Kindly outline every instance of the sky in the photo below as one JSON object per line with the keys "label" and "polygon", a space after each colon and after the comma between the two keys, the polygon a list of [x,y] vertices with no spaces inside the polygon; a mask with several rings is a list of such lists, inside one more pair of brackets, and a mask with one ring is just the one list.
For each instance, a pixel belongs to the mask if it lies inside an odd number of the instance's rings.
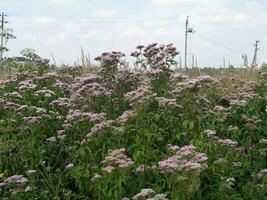
{"label": "sky", "polygon": [[259,39],[258,63],[267,62],[267,0],[0,0],[0,12],[4,12],[8,15],[6,28],[12,28],[17,39],[9,41],[7,46],[10,51],[4,56],[20,56],[20,51],[25,48],[32,48],[41,56],[52,60],[52,54],[56,60],[57,64],[72,64],[80,59],[82,50],[92,60],[104,51],[123,51],[131,62],[129,54],[140,44],[146,45],[152,42],[163,44],[174,43],[184,60],[185,30],[185,18],[189,15],[189,26],[196,31],[188,36],[189,66],[192,55],[197,58],[199,67],[217,67],[222,65],[224,56],[227,63],[240,67],[243,62],[241,55],[246,53],[250,64],[252,62],[255,41]]}

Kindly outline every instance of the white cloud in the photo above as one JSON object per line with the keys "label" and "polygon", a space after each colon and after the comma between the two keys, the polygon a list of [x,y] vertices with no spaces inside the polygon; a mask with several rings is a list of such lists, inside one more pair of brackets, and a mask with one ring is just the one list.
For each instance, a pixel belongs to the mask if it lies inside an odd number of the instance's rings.
{"label": "white cloud", "polygon": [[[117,9],[108,5],[104,8],[99,9],[98,4],[94,10],[91,6],[87,13],[76,14],[77,18],[73,19],[71,14],[66,11],[66,17],[58,17],[51,15],[45,16],[23,17],[9,17],[9,27],[13,28],[17,39],[9,42],[10,55],[18,55],[20,50],[26,47],[33,48],[44,57],[50,57],[50,50],[55,56],[58,63],[73,63],[79,55],[81,45],[93,58],[102,52],[100,51],[116,50],[120,50],[128,53],[134,50],[135,45],[142,43],[157,42],[162,43],[173,42],[183,54],[184,44],[184,26],[186,14],[190,16],[190,26],[196,30],[196,34],[192,35],[191,49],[192,54],[198,57],[199,64],[203,66],[212,65],[221,65],[223,55],[234,64],[238,65],[243,61],[238,53],[236,53],[219,46],[208,40],[200,37],[197,33],[199,33],[226,46],[248,54],[250,60],[253,52],[253,44],[257,38],[261,41],[259,55],[259,62],[263,62],[265,58],[262,56],[267,54],[266,46],[267,40],[266,31],[267,33],[267,12],[263,12],[264,4],[254,0],[247,0],[243,5],[235,5],[233,0],[148,0],[136,8]],[[68,5],[74,5],[79,7],[75,0],[47,0],[60,3],[68,2]],[[128,19],[154,19],[149,21],[131,20],[117,21],[125,18],[116,18],[116,16],[124,16]],[[170,18],[174,20],[169,20],[157,21],[158,18]],[[76,1],[90,2],[90,0],[78,0]],[[157,18],[152,18],[148,16],[155,16],[157,14]],[[110,23],[104,23],[109,20],[113,21]],[[263,11],[258,12],[259,8]]]}
{"label": "white cloud", "polygon": [[114,17],[116,13],[114,10],[108,9],[98,9],[96,10],[95,10],[92,12],[92,16],[98,18],[107,18]]}

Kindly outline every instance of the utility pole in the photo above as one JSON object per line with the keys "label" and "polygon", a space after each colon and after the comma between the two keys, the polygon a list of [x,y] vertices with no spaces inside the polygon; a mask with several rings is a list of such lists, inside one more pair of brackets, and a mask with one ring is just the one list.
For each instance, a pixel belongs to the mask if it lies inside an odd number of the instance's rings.
{"label": "utility pole", "polygon": [[4,59],[3,58],[3,51],[4,43],[3,45],[4,41],[3,43],[4,35],[4,25],[9,22],[5,21],[5,18],[7,15],[3,13],[1,15],[0,13],[1,19],[0,23],[1,21],[1,47],[0,56],[0,60]]}
{"label": "utility pole", "polygon": [[182,70],[182,59],[180,53],[179,56],[179,66]]}
{"label": "utility pole", "polygon": [[[185,64],[185,68],[187,72],[188,71],[187,60],[187,49],[188,37],[188,33],[194,33],[194,32],[193,28],[188,28],[189,21],[189,17],[187,15],[185,26],[185,62],[184,60]],[[191,61],[191,58],[190,59]]]}
{"label": "utility pole", "polygon": [[223,57],[223,67],[225,70],[226,64],[225,57]]}
{"label": "utility pole", "polygon": [[257,40],[254,46],[255,46],[255,52],[254,53],[253,60],[251,68],[255,68],[257,65],[257,53],[259,49],[258,46],[259,41]]}
{"label": "utility pole", "polygon": [[188,29],[189,17],[187,16],[185,27],[185,59],[184,64],[185,62],[185,66],[186,72],[188,70],[187,65],[187,43],[188,33]]}
{"label": "utility pole", "polygon": [[242,55],[243,61],[243,66],[247,68],[248,66],[248,58],[246,54],[244,54]]}

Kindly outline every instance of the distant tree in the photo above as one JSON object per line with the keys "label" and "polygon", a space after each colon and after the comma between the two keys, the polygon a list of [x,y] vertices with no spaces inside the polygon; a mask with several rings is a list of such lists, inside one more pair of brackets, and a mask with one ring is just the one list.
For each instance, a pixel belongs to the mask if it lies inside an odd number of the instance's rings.
{"label": "distant tree", "polygon": [[267,71],[267,63],[263,63],[261,66],[260,70],[263,71]]}
{"label": "distant tree", "polygon": [[227,67],[231,70],[235,69],[234,68],[234,66],[232,64]]}
{"label": "distant tree", "polygon": [[7,52],[8,50],[7,45],[8,41],[12,39],[16,39],[16,37],[13,33],[13,30],[11,29],[5,29],[4,31],[0,33],[0,37],[3,37],[4,42],[2,47],[0,47],[0,52]]}
{"label": "distant tree", "polygon": [[19,53],[22,53],[20,54],[24,56],[32,61],[36,61],[40,59],[41,57],[36,53],[34,49],[26,48],[24,49]]}

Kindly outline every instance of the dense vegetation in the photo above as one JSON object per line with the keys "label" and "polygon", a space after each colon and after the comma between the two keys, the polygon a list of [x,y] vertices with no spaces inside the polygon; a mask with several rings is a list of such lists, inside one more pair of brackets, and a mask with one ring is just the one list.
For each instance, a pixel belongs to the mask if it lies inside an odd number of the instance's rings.
{"label": "dense vegetation", "polygon": [[20,66],[18,73],[6,80],[0,81],[0,199],[60,199],[139,200],[147,199],[151,200],[224,199],[234,200],[245,199],[267,199],[267,87],[264,75],[255,82],[235,76],[213,76],[204,75],[191,78],[175,68],[174,56],[178,55],[174,46],[152,44],[146,47],[140,45],[132,55],[136,60],[136,69],[124,68],[121,61],[124,56],[121,52],[104,53],[96,59],[101,66],[85,74],[80,67],[70,67],[53,71],[46,63],[39,63],[33,68]]}

